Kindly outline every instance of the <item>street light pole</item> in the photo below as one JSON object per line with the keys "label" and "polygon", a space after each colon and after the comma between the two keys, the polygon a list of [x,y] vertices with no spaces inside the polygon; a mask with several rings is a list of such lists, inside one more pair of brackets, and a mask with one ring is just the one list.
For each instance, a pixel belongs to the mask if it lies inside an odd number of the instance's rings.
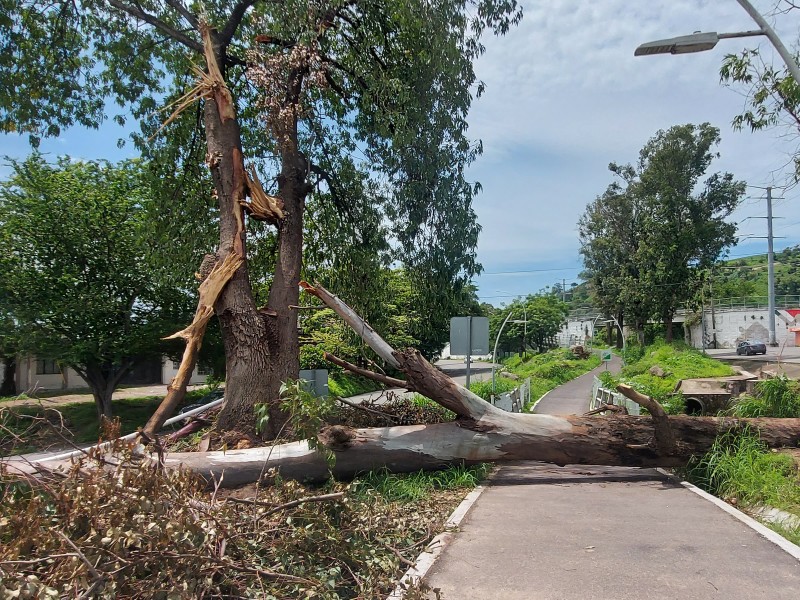
{"label": "street light pole", "polygon": [[797,84],[800,85],[800,69],[791,54],[787,49],[774,31],[763,17],[752,5],[748,0],[736,0],[758,25],[763,33],[771,42],[785,63],[789,71]]}
{"label": "street light pole", "polygon": [[639,46],[634,52],[635,56],[658,54],[679,54],[699,52],[713,49],[720,39],[724,39],[755,36],[763,35],[767,37],[783,60],[789,72],[797,84],[800,85],[800,69],[791,54],[764,18],[752,5],[748,0],[736,0],[759,26],[760,30],[729,33],[699,32],[689,35],[646,43]]}
{"label": "street light pole", "polygon": [[772,189],[770,185],[766,189],[767,215],[767,230],[768,252],[768,306],[769,316],[768,320],[769,332],[769,344],[772,346],[777,346],[776,336],[775,315],[775,284],[774,261],[773,236],[772,197]]}
{"label": "street light pole", "polygon": [[[512,311],[509,309],[509,313],[503,322],[499,331],[497,335],[492,355],[492,394],[494,394],[496,389],[496,353],[500,337],[505,326],[509,321],[512,315]],[[525,323],[527,326],[527,320],[523,321],[519,320],[513,320],[512,323]]]}

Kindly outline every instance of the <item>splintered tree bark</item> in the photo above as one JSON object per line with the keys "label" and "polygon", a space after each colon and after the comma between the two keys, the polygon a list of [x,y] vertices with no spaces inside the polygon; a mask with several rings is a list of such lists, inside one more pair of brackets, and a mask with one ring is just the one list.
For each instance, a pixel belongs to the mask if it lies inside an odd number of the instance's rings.
{"label": "splintered tree bark", "polygon": [[[225,485],[237,485],[256,480],[272,467],[278,468],[283,476],[304,480],[326,479],[331,471],[336,477],[349,478],[359,472],[384,467],[396,472],[436,469],[455,463],[495,462],[517,460],[535,460],[560,464],[591,464],[645,467],[683,465],[693,456],[708,451],[720,433],[749,429],[759,433],[763,442],[771,447],[796,447],[800,441],[800,419],[744,419],[678,416],[668,417],[651,404],[657,418],[622,415],[605,416],[556,416],[505,412],[486,402],[433,367],[415,350],[395,351],[349,307],[322,287],[304,284],[305,290],[317,296],[344,319],[380,357],[406,374],[405,386],[423,394],[456,413],[458,419],[452,423],[361,429],[333,426],[320,431],[318,438],[320,446],[332,452],[336,460],[330,471],[323,452],[310,448],[305,441],[262,448],[204,453],[173,453],[166,457],[166,465],[186,467]],[[652,399],[634,396],[645,405]]]}
{"label": "splintered tree bark", "polygon": [[213,308],[221,292],[234,274],[241,266],[244,260],[237,254],[231,253],[222,261],[217,262],[200,286],[198,304],[193,321],[189,326],[165,339],[183,338],[186,342],[183,357],[176,375],[168,387],[166,396],[143,429],[144,433],[151,438],[157,433],[185,396],[187,386],[191,378],[207,325],[214,312]]}

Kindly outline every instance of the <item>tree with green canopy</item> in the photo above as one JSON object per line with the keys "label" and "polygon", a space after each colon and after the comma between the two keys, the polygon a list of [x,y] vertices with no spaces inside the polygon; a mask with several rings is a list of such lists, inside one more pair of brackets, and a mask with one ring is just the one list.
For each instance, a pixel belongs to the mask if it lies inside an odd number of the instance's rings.
{"label": "tree with green canopy", "polygon": [[[206,279],[210,307],[201,298],[196,323],[179,333],[187,340],[186,367],[191,366],[211,307],[218,314],[226,355],[226,402],[217,425],[224,429],[253,429],[255,404],[268,404],[269,419],[263,433],[274,438],[287,422],[279,401],[280,382],[298,377],[297,313],[305,220],[311,207],[318,209],[327,229],[343,223],[337,249],[352,248],[354,254],[379,245],[375,230],[358,224],[384,224],[393,244],[383,248],[415,273],[417,288],[430,299],[452,288],[455,297],[479,267],[474,254],[478,231],[470,201],[478,189],[466,181],[464,170],[481,149],[466,138],[466,116],[474,91],[480,92],[471,61],[483,52],[480,35],[487,29],[503,34],[522,16],[515,0],[374,1],[368,0],[220,0],[202,5],[165,1],[91,0],[85,3],[2,0],[7,18],[0,22],[0,80],[9,92],[0,98],[0,127],[29,134],[33,141],[73,124],[96,126],[105,119],[112,98],[146,125],[137,140],[153,156],[177,156],[188,164],[197,159],[197,147],[177,153],[169,142],[148,146],[147,137],[155,128],[154,110],[163,94],[175,102],[162,135],[184,145],[191,131],[202,131],[218,209],[219,241],[216,253],[218,272]],[[269,240],[272,271],[266,282],[266,306],[256,305],[247,259],[255,249],[247,240]],[[180,380],[167,406],[146,427],[151,432],[182,393]],[[255,220],[276,228],[272,234],[255,235]]]}
{"label": "tree with green canopy", "polygon": [[672,317],[678,308],[696,295],[702,285],[702,275],[735,240],[736,225],[725,221],[745,194],[745,183],[734,179],[731,173],[714,173],[701,183],[701,179],[717,155],[713,149],[720,141],[718,129],[705,122],[698,126],[689,124],[658,131],[641,150],[638,164],[622,166],[611,164],[611,170],[622,177],[625,186],[614,184],[600,197],[588,206],[579,223],[584,262],[601,306],[610,314],[624,314],[635,323],[640,338],[647,319],[658,319],[664,323],[667,340],[672,340]]}
{"label": "tree with green canopy", "polygon": [[111,395],[124,376],[143,358],[159,357],[170,349],[161,339],[190,315],[193,296],[187,289],[188,280],[178,286],[162,260],[163,247],[155,246],[149,232],[153,203],[148,174],[141,163],[132,160],[115,165],[106,162],[80,161],[63,158],[53,165],[36,153],[23,162],[12,162],[12,176],[0,186],[0,304],[13,325],[11,339],[15,352],[32,353],[40,359],[56,359],[60,367],[72,367],[90,385],[99,416],[111,417]]}
{"label": "tree with green canopy", "polygon": [[507,306],[490,313],[490,337],[493,344],[504,321],[511,313],[511,319],[507,322],[499,339],[498,347],[504,351],[518,350],[521,355],[528,347],[533,346],[540,352],[548,350],[553,339],[561,329],[569,312],[568,304],[552,293],[529,294],[524,298],[517,298]]}

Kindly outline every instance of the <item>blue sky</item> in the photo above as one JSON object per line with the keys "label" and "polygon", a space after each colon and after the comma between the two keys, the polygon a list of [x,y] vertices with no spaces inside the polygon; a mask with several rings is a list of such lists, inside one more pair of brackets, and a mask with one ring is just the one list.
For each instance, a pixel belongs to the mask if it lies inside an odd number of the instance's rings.
{"label": "blue sky", "polygon": [[[758,45],[767,61],[779,62],[765,38],[722,40],[714,51],[680,56],[633,57],[634,48],[643,42],[701,31],[731,32],[757,28],[735,0],[551,0],[523,3],[526,12],[521,24],[504,37],[484,39],[488,52],[476,63],[477,76],[487,84],[486,93],[474,103],[469,119],[471,137],[483,139],[484,155],[469,169],[468,176],[484,185],[475,205],[482,231],[477,252],[486,272],[476,279],[481,299],[497,304],[561,281],[576,282],[581,269],[576,224],[585,207],[611,183],[608,162],[635,162],[639,150],[657,130],[678,124],[710,122],[721,129],[720,159],[712,165],[712,171],[727,171],[755,186],[784,186],[788,172],[784,168],[799,143],[788,128],[760,132],[734,132],[729,123],[744,105],[743,89],[729,89],[719,85],[719,68],[724,55]],[[43,141],[42,150],[57,155],[116,160],[134,155],[132,144],[117,149],[117,141],[126,131],[111,123],[96,131],[73,128],[57,139]],[[800,243],[800,188],[776,191],[775,216],[784,218],[775,222],[776,249]],[[765,235],[765,219],[746,218],[765,214],[762,189],[750,188],[750,197],[733,216],[743,235]],[[769,16],[782,40],[792,47],[797,43],[800,10],[786,15],[775,15],[777,0],[755,1],[757,8]],[[0,154],[21,158],[29,153],[27,138],[3,136]],[[731,250],[732,257],[767,251],[765,239],[750,238]]]}

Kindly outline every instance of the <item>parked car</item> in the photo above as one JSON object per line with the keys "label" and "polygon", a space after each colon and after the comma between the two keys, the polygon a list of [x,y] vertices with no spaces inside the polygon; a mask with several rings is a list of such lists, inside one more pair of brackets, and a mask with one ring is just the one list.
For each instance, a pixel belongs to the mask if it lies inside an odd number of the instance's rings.
{"label": "parked car", "polygon": [[764,343],[747,340],[739,343],[736,350],[737,355],[743,355],[766,354],[766,344]]}

